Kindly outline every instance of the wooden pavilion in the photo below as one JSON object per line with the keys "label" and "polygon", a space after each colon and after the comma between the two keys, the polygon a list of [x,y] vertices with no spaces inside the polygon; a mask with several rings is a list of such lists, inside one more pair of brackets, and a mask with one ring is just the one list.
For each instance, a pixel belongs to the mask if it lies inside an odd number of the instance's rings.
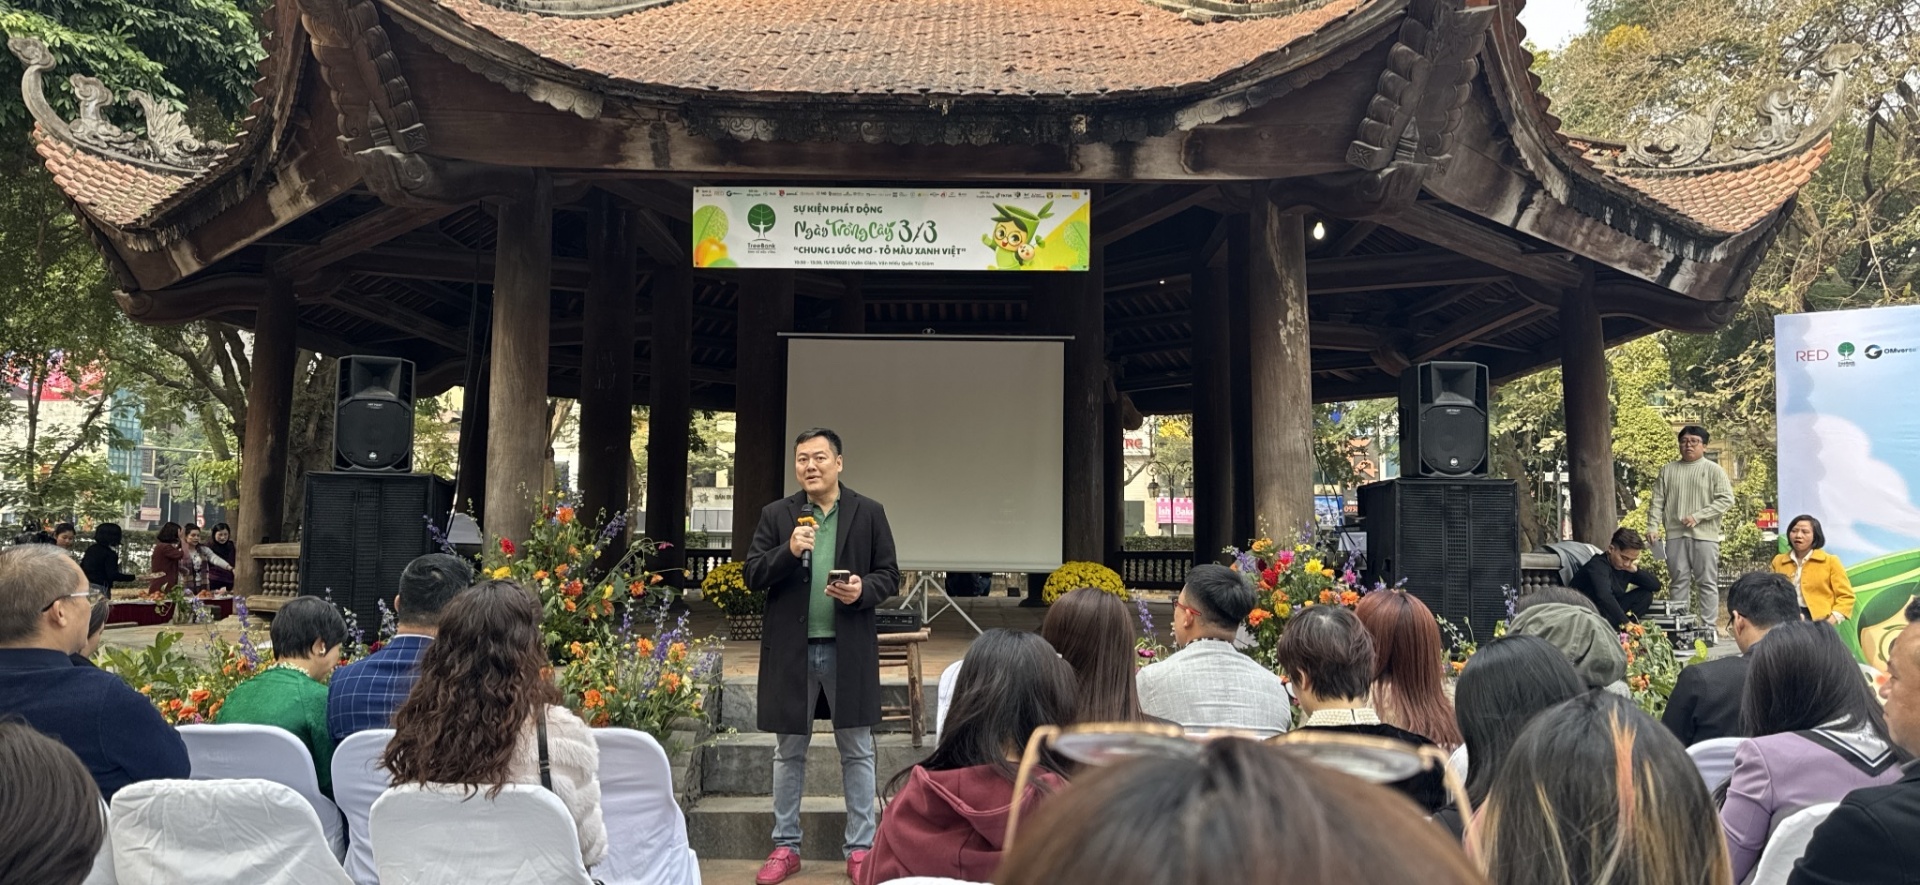
{"label": "wooden pavilion", "polygon": [[[252,113],[234,145],[200,144],[173,112],[142,95],[144,135],[115,126],[108,87],[71,71],[81,116],[66,121],[44,99],[59,61],[33,40],[13,39],[40,152],[118,276],[124,311],[146,324],[220,318],[255,333],[238,537],[242,546],[281,537],[294,350],[402,356],[417,363],[422,395],[466,385],[460,500],[473,502],[491,534],[518,535],[533,513],[519,487],[542,474],[545,396],[579,397],[586,508],[624,509],[631,404],[650,404],[649,488],[682,488],[690,408],[737,412],[736,526],[782,492],[785,331],[1067,334],[1065,551],[1069,558],[1099,559],[1120,547],[1120,428],[1141,413],[1194,413],[1198,550],[1312,518],[1311,402],[1390,394],[1407,365],[1438,358],[1485,362],[1498,382],[1556,363],[1565,371],[1576,533],[1595,541],[1614,525],[1605,347],[1659,329],[1708,332],[1729,318],[1794,198],[1826,155],[1848,54],[1836,47],[1823,82],[1788,84],[1752,117],[1679,120],[1632,143],[1564,134],[1530,72],[1515,0],[806,0],[276,0]],[[1003,274],[692,269],[688,236],[692,186],[715,183],[1091,186],[1094,255],[1087,273]],[[685,502],[663,494],[647,510],[648,535],[681,541]]]}

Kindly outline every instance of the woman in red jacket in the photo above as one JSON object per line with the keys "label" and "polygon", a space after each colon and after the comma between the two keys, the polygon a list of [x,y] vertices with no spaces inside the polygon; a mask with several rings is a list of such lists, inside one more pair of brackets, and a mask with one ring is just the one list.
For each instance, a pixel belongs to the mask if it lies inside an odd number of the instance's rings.
{"label": "woman in red jacket", "polygon": [[[1071,669],[1044,639],[1031,633],[992,628],[968,647],[939,743],[928,759],[895,777],[886,790],[890,796],[858,885],[868,885],[913,876],[941,877],[980,882],[990,881],[999,864],[1018,761],[1031,733],[1041,725],[1069,725],[1076,711],[1075,679]],[[1045,772],[1028,788],[1021,814],[1030,813],[1036,802],[1062,785],[1067,763],[1048,754],[1039,762]]]}
{"label": "woman in red jacket", "polygon": [[181,566],[186,552],[181,544],[181,526],[174,522],[167,522],[158,531],[150,559],[151,571],[158,574],[149,582],[148,595],[165,595],[179,583]]}

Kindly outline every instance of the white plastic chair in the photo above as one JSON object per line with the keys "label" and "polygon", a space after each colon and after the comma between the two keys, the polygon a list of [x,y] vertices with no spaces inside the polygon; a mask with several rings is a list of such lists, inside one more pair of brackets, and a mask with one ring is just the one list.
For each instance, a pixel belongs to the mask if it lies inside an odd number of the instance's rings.
{"label": "white plastic chair", "polygon": [[113,842],[110,827],[110,819],[108,805],[103,799],[99,805],[103,826],[103,839],[92,868],[87,878],[83,880],[82,885],[117,885],[117,878],[114,866],[112,847]]}
{"label": "white plastic chair", "polygon": [[1796,863],[1805,853],[1816,828],[1823,823],[1839,803],[1829,802],[1806,807],[1788,816],[1778,825],[1766,844],[1759,862],[1747,880],[1748,885],[1786,885]]}
{"label": "white plastic chair", "polygon": [[489,789],[446,784],[407,784],[390,788],[373,804],[370,820],[374,857],[382,885],[592,885],[580,853],[578,832],[570,812],[554,793],[536,785],[506,784],[497,796],[488,797]]}
{"label": "white plastic chair", "polygon": [[1470,760],[1467,747],[1463,743],[1450,754],[1448,764],[1457,777],[1464,783],[1468,776],[1470,769]]}
{"label": "white plastic chair", "polygon": [[344,859],[346,848],[346,829],[337,806],[320,791],[312,754],[293,734],[279,727],[247,724],[183,725],[177,728],[190,758],[192,778],[196,780],[255,778],[273,781],[291,788],[308,801],[313,808],[336,860]]}
{"label": "white plastic chair", "polygon": [[954,662],[943,670],[939,680],[936,720],[933,736],[934,742],[937,746],[961,667],[965,659],[961,659]]}
{"label": "white plastic chair", "polygon": [[889,880],[880,885],[987,885],[987,883],[977,883],[965,880],[946,878],[916,876]]}
{"label": "white plastic chair", "polygon": [[1737,749],[1746,739],[1738,737],[1723,737],[1699,742],[1688,747],[1687,752],[1711,792],[1731,776]]}
{"label": "white plastic chair", "polygon": [[630,728],[600,728],[593,730],[599,753],[598,779],[601,787],[601,811],[609,838],[607,855],[592,871],[594,878],[606,885],[700,885],[697,856],[689,844],[685,818],[675,799],[669,758],[653,736]]}
{"label": "white plastic chair", "polygon": [[110,826],[118,885],[176,885],[189,882],[199,885],[352,885],[328,847],[312,806],[289,786],[263,779],[228,779],[220,780],[154,780],[134,783],[117,792],[111,805]]}
{"label": "white plastic chair", "polygon": [[369,821],[372,806],[391,784],[389,774],[379,761],[395,731],[388,728],[356,732],[337,744],[332,760],[332,778],[335,801],[346,823],[348,841],[344,868],[356,885],[379,885],[379,877],[374,862]]}

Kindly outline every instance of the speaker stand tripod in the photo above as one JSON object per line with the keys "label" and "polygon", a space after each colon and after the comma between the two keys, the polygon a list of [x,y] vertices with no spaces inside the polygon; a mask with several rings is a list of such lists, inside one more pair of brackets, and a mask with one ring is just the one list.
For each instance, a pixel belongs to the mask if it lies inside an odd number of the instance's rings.
{"label": "speaker stand tripod", "polygon": [[[918,597],[922,625],[927,626],[940,615],[950,611],[957,613],[979,634],[984,630],[960,607],[945,590],[943,581],[935,575],[944,576],[945,572],[918,571],[913,585],[899,607],[904,609],[913,607],[914,601]],[[929,599],[937,592],[945,602],[943,607],[928,615]]]}

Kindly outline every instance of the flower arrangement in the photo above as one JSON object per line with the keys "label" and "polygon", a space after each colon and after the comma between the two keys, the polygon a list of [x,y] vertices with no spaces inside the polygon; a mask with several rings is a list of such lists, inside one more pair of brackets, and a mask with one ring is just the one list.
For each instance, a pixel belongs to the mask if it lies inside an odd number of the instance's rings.
{"label": "flower arrangement", "polygon": [[744,577],[744,564],[735,560],[711,568],[701,582],[702,597],[712,602],[729,618],[745,616],[758,616],[764,613],[767,601],[766,593],[749,587]]}
{"label": "flower arrangement", "polygon": [[1269,537],[1252,541],[1247,550],[1227,548],[1234,560],[1234,569],[1253,585],[1256,595],[1256,606],[1248,616],[1245,626],[1255,643],[1247,652],[1270,669],[1277,668],[1277,646],[1280,635],[1295,612],[1316,605],[1356,606],[1367,588],[1363,587],[1350,559],[1337,571],[1309,545],[1299,544],[1292,548],[1280,548]]}
{"label": "flower arrangement", "polygon": [[1627,657],[1626,683],[1636,704],[1651,716],[1658,718],[1663,714],[1680,672],[1684,667],[1708,660],[1708,647],[1703,641],[1695,640],[1692,655],[1684,660],[1680,658],[1673,643],[1657,624],[1629,623],[1618,637]]}
{"label": "flower arrangement", "polygon": [[617,625],[627,610],[645,604],[663,606],[671,600],[660,575],[647,572],[640,563],[663,546],[646,539],[637,539],[611,568],[602,569],[596,564],[599,556],[624,528],[624,516],[617,515],[602,527],[591,527],[578,517],[574,505],[549,495],[523,543],[503,538],[484,552],[481,571],[486,578],[516,581],[539,595],[543,607],[542,635],[555,661],[564,660],[564,653],[573,643],[595,641],[609,625]]}
{"label": "flower arrangement", "polygon": [[1135,642],[1136,656],[1136,670],[1166,659],[1170,651],[1161,641],[1156,631],[1151,613],[1144,599],[1134,599],[1141,628]]}
{"label": "flower arrangement", "polygon": [[623,727],[645,731],[666,744],[677,720],[703,718],[721,680],[720,649],[712,639],[690,637],[684,615],[669,628],[662,613],[654,621],[652,635],[636,635],[629,625],[607,631],[597,640],[570,643],[567,663],[558,671],[558,683],[566,695],[568,706],[593,727]]}
{"label": "flower arrangement", "polygon": [[1071,561],[1065,563],[1050,574],[1043,588],[1043,601],[1050,605],[1067,593],[1083,587],[1090,587],[1117,596],[1124,601],[1132,600],[1119,574],[1099,563],[1083,561]]}

